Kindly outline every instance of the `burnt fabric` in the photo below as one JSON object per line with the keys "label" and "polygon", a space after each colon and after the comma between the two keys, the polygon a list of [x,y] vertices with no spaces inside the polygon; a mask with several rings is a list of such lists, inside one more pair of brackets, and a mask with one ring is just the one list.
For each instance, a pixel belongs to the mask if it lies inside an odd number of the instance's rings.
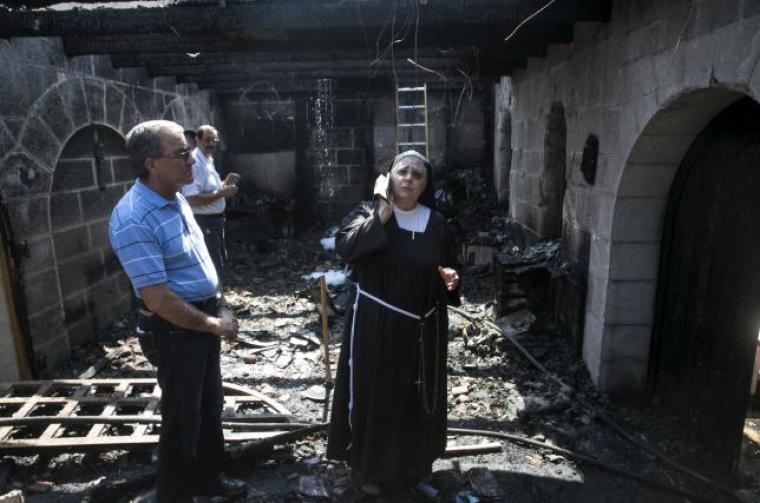
{"label": "burnt fabric", "polygon": [[[336,250],[352,268],[352,278],[362,290],[392,306],[417,315],[422,321],[401,313],[355,291],[346,314],[343,342],[339,359],[328,441],[327,457],[345,460],[367,480],[379,483],[386,490],[402,490],[415,484],[432,471],[432,461],[444,453],[446,441],[446,366],[448,323],[446,303],[460,304],[457,292],[448,292],[437,270],[438,266],[456,268],[454,244],[441,214],[432,212],[424,233],[413,233],[399,228],[393,215],[384,226],[375,210],[369,204],[362,204],[347,217],[336,236]],[[425,317],[436,306],[436,311]]]}

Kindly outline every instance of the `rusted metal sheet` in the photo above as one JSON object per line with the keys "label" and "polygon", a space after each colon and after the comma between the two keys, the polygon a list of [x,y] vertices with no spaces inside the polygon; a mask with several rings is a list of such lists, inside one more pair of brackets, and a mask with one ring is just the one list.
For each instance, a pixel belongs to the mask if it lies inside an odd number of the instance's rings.
{"label": "rusted metal sheet", "polygon": [[[155,379],[101,379],[73,380],[29,381],[0,383],[0,453],[18,454],[45,451],[91,451],[152,446],[158,442],[158,429],[160,425],[160,401],[161,391]],[[268,397],[242,386],[224,383],[225,437],[226,442],[241,442],[271,437],[293,429],[285,422],[291,414],[286,408]]]}

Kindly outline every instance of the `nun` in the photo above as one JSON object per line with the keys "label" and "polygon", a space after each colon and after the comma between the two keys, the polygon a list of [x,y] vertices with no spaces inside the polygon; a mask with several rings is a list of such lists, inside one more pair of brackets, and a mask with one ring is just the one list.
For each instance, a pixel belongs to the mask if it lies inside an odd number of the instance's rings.
{"label": "nun", "polygon": [[435,209],[432,166],[426,157],[415,151],[406,151],[395,157],[387,174],[377,178],[373,203],[362,203],[345,218],[336,236],[336,250],[351,268],[354,285],[352,300],[347,310],[329,430],[327,456],[333,459],[345,460],[351,468],[356,489],[368,496],[398,493],[411,490],[433,497],[437,491],[429,483],[433,461],[444,453],[446,442],[447,408],[446,397],[446,370],[448,329],[447,304],[459,305],[457,262],[454,242],[445,220]]}

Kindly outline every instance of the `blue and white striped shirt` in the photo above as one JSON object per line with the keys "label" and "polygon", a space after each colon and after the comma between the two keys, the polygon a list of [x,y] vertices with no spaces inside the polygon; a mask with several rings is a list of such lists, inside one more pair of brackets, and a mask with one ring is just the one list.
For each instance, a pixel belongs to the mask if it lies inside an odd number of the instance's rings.
{"label": "blue and white striped shirt", "polygon": [[206,247],[202,233],[185,198],[178,192],[173,200],[168,200],[152,190],[138,179],[129,191],[118,202],[111,215],[109,233],[112,248],[125,270],[138,297],[140,288],[166,283],[171,291],[186,301],[191,302],[207,299],[215,295],[218,287],[218,278],[212,261]]}

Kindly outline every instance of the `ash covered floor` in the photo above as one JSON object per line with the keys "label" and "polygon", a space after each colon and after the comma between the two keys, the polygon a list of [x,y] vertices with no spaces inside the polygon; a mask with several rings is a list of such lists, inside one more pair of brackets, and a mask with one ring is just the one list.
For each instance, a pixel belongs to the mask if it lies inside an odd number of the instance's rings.
{"label": "ash covered floor", "polygon": [[[687,440],[669,418],[657,417],[648,409],[610,401],[597,393],[570,343],[539,318],[528,332],[515,331],[517,340],[549,371],[575,390],[571,394],[529,362],[507,339],[455,313],[451,316],[448,390],[449,426],[498,431],[569,449],[626,472],[687,490],[707,501],[729,501],[729,497],[663,464],[625,439],[597,419],[600,412],[610,415],[636,438],[698,470],[702,454]],[[321,422],[325,416],[325,403],[308,397],[324,382],[324,369],[319,342],[321,326],[315,307],[315,284],[302,277],[316,271],[342,269],[339,258],[320,247],[321,228],[292,239],[259,239],[256,225],[249,219],[232,219],[229,228],[230,252],[227,296],[241,322],[241,339],[223,349],[222,364],[223,380],[253,388],[286,406],[299,422]],[[669,502],[698,500],[658,489],[534,445],[502,440],[503,452],[438,460],[435,464],[432,483],[441,490],[439,501],[580,502]],[[156,459],[151,451],[114,450],[98,454],[63,454],[52,456],[4,457],[0,466],[0,494],[18,488],[29,501],[151,501],[150,476]],[[227,473],[251,483],[247,501],[356,501],[346,466],[325,459],[326,436],[319,434],[229,464]],[[80,348],[70,366],[55,377],[75,377],[105,353],[121,346],[126,348],[97,377],[152,377],[155,373],[140,352],[131,330],[134,319],[119,320],[103,342]],[[494,319],[495,287],[492,274],[482,267],[471,267],[463,273],[463,310],[474,319]],[[331,325],[331,359],[334,371],[341,340],[342,320],[337,316]],[[476,444],[495,439],[451,434],[449,444]],[[418,501],[420,497],[405,494],[382,497],[375,501]],[[346,295],[334,287],[332,293],[339,308]],[[748,488],[760,480],[748,478],[743,485]],[[754,492],[744,489],[743,495],[750,502]]]}

